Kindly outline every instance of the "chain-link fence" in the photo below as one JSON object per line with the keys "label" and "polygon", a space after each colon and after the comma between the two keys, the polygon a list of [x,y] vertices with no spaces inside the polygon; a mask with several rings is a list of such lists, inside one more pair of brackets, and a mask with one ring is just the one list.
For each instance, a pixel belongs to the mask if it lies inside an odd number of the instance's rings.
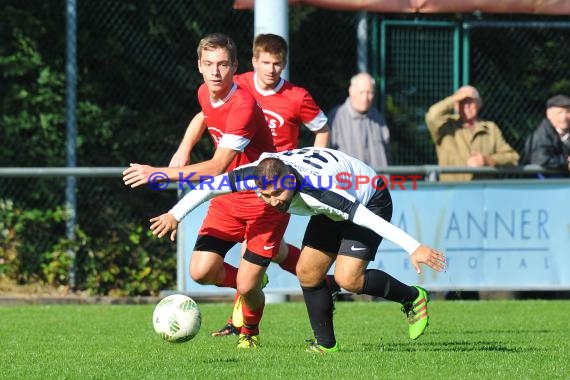
{"label": "chain-link fence", "polygon": [[570,68],[570,53],[566,47],[570,40],[570,22],[551,20],[546,21],[544,17],[538,17],[534,20],[514,21],[504,17],[487,20],[424,19],[404,20],[381,20],[380,44],[376,52],[381,58],[377,71],[385,86],[382,92],[385,98],[382,104],[390,119],[395,161],[399,164],[423,164],[436,162],[435,151],[424,121],[424,116],[430,106],[439,100],[451,94],[462,84],[472,84],[480,90],[484,105],[480,114],[481,118],[495,121],[502,130],[508,142],[522,154],[525,139],[544,116],[546,100],[555,93],[570,93],[570,82],[568,75]]}
{"label": "chain-link fence", "polygon": [[457,33],[457,24],[452,22],[430,21],[383,20],[381,32],[381,50],[380,75],[382,82],[383,101],[381,105],[388,117],[392,138],[393,156],[396,164],[409,165],[435,163],[435,151],[424,121],[424,116],[432,98],[449,94],[458,84],[457,70],[458,60]]}
{"label": "chain-link fence", "polygon": [[[210,32],[223,32],[233,37],[238,46],[239,72],[250,70],[253,33],[253,12],[232,10],[232,0],[212,0],[181,2],[113,0],[77,1],[77,17],[78,129],[77,165],[83,167],[102,166],[127,166],[129,162],[150,163],[159,166],[167,165],[178,145],[189,120],[198,110],[196,91],[202,79],[196,67],[198,40]],[[393,137],[394,156],[397,164],[435,164],[434,148],[422,119],[427,108],[466,80],[480,88],[485,104],[483,116],[496,121],[514,147],[520,150],[524,137],[542,116],[547,95],[556,91],[570,92],[568,39],[570,31],[564,24],[551,24],[543,17],[541,26],[504,26],[458,20],[456,15],[438,17],[434,25],[391,14],[389,20],[382,15],[368,14],[369,24],[384,20],[386,27],[369,28],[370,72],[384,76],[379,83],[378,106],[387,112]],[[44,254],[42,279],[66,273],[62,268],[53,268],[53,249],[77,249],[78,261],[99,260],[78,277],[84,284],[109,283],[115,278],[134,277],[141,283],[154,281],[155,287],[173,287],[174,272],[153,274],[160,265],[148,263],[174,258],[174,246],[167,242],[157,242],[145,233],[148,218],[169,209],[175,198],[174,193],[124,188],[119,178],[79,178],[77,190],[79,243],[65,247],[64,209],[65,177],[32,179],[0,178],[0,198],[11,203],[2,209],[1,231],[4,239],[0,257],[0,276],[17,254],[20,261]],[[40,3],[5,0],[0,7],[0,34],[7,43],[0,46],[2,109],[0,166],[65,166],[65,0]],[[295,6],[289,10],[290,80],[308,89],[325,112],[346,99],[349,78],[357,71],[357,13]],[[211,142],[205,137],[193,151],[192,162],[208,159],[212,154]],[[33,230],[31,209],[44,216],[45,223]],[[113,286],[92,286],[101,292],[111,292]],[[304,133],[302,145],[309,143],[310,134]],[[128,292],[144,293],[139,286]],[[139,268],[134,274],[124,267]],[[25,228],[31,231],[21,240]],[[19,278],[24,282],[33,276]]]}
{"label": "chain-link fence", "polygon": [[[203,80],[197,69],[196,47],[203,36],[213,32],[227,33],[237,42],[240,73],[251,69],[251,46],[253,38],[253,11],[234,11],[230,0],[179,2],[113,0],[79,1],[77,5],[77,165],[83,167],[108,166],[126,166],[131,162],[150,163],[159,166],[167,165],[183,135],[187,123],[198,110],[196,91]],[[169,242],[158,242],[146,233],[149,218],[169,209],[175,200],[175,193],[128,189],[118,178],[77,178],[77,226],[75,243],[66,239],[65,177],[49,178],[0,178],[2,205],[0,227],[4,239],[0,248],[0,276],[8,275],[23,283],[39,279],[55,284],[67,282],[70,252],[76,254],[78,288],[89,288],[101,293],[124,292],[141,294],[174,287],[174,246]],[[0,33],[8,43],[0,47],[3,104],[1,140],[5,148],[0,155],[0,166],[65,166],[65,58],[66,44],[65,1],[36,4],[8,0],[0,8]],[[290,79],[307,87],[326,111],[346,95],[346,83],[356,66],[355,14],[301,7],[291,9]],[[208,137],[193,150],[192,162],[211,158],[212,145]],[[124,286],[129,279],[138,286]]]}
{"label": "chain-link fence", "polygon": [[525,139],[545,116],[545,105],[548,98],[557,93],[570,93],[570,22],[548,22],[532,21],[520,22],[500,21],[498,22],[471,22],[464,25],[469,34],[469,63],[470,82],[479,87],[484,103],[482,116],[495,121],[501,128],[506,138],[522,154]]}

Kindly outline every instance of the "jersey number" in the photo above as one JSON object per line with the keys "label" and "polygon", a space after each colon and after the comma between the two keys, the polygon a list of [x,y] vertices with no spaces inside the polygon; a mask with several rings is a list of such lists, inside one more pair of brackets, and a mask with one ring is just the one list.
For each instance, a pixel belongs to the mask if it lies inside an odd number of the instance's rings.
{"label": "jersey number", "polygon": [[[301,149],[291,150],[281,153],[286,156],[291,156],[296,154],[299,155],[304,155],[303,162],[314,167],[318,169],[322,169],[324,167],[320,163],[326,164],[328,162],[327,158],[322,155],[319,150],[314,149],[310,148],[303,148]],[[325,152],[337,161],[339,160],[333,155],[329,152]]]}

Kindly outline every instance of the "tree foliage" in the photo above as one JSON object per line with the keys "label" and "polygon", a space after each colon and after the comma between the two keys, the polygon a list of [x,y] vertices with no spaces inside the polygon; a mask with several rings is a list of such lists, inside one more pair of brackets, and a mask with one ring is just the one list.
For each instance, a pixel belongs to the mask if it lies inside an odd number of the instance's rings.
{"label": "tree foliage", "polygon": [[[216,32],[228,33],[238,44],[239,72],[250,70],[253,12],[232,10],[232,0],[184,1],[169,2],[154,0],[77,1],[77,166],[126,166],[131,162],[149,163],[159,167],[167,165],[179,142],[190,119],[198,110],[196,91],[203,80],[196,66],[198,41],[206,34]],[[103,294],[113,293],[148,294],[173,285],[175,269],[173,261],[174,247],[169,243],[156,241],[146,231],[148,218],[169,209],[176,197],[174,193],[127,189],[118,178],[78,179],[77,241],[65,240],[64,178],[29,180],[0,178],[0,199],[5,207],[0,231],[7,240],[0,247],[0,275],[18,276],[19,281],[38,279],[55,284],[63,283],[69,274],[69,250],[77,255],[79,285]],[[65,74],[66,40],[65,1],[37,1],[3,0],[0,4],[0,103],[0,166],[66,166],[66,78]],[[471,33],[473,52],[472,83],[480,88],[485,102],[485,115],[497,121],[515,147],[542,115],[544,102],[549,93],[570,91],[568,44],[568,28],[557,34],[543,30],[526,31],[514,30],[499,34],[481,29]],[[290,53],[289,60],[290,80],[308,89],[325,112],[346,98],[349,78],[357,71],[356,13],[297,6],[290,8]],[[434,162],[433,146],[420,120],[429,105],[423,94],[415,94],[422,104],[415,104],[412,111],[404,106],[396,83],[396,90],[380,100],[386,104],[398,163],[425,164]],[[209,159],[213,152],[212,141],[206,135],[193,150],[192,162]],[[303,127],[302,145],[310,144],[313,136]],[[461,15],[444,15],[447,20],[461,21]],[[403,15],[391,15],[395,18],[411,18]],[[389,86],[396,82],[387,77]]]}

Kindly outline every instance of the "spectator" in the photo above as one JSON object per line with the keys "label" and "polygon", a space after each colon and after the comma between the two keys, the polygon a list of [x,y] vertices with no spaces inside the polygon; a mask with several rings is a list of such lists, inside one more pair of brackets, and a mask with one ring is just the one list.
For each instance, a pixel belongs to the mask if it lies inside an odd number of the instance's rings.
{"label": "spectator", "polygon": [[[494,122],[478,119],[478,113],[482,105],[482,100],[476,88],[472,86],[462,86],[453,94],[431,106],[426,115],[426,122],[433,140],[436,145],[439,166],[499,167],[518,164],[519,155],[505,140],[499,128]],[[441,174],[440,181],[468,181],[478,176],[468,173],[458,173],[456,174]]]}
{"label": "spectator", "polygon": [[375,169],[392,164],[390,148],[390,133],[384,117],[372,104],[374,97],[375,80],[367,73],[358,73],[351,78],[348,97],[343,104],[336,107],[330,112],[331,140],[331,147],[359,159]]}
{"label": "spectator", "polygon": [[[560,170],[567,177],[570,171],[570,96],[559,94],[548,99],[546,103],[546,116],[535,129],[527,138],[525,142],[524,155],[524,163],[541,165],[544,168]],[[564,298],[568,296],[563,292],[541,291],[520,291],[515,293],[516,299],[549,299]]]}
{"label": "spectator", "polygon": [[565,95],[560,94],[549,98],[546,104],[546,116],[540,123],[533,133],[529,135],[525,143],[525,163],[536,164],[549,169],[558,169],[563,171],[568,175],[570,168],[570,97]]}
{"label": "spectator", "polygon": [[[478,113],[482,106],[482,101],[478,90],[472,86],[462,86],[453,94],[431,106],[426,115],[426,122],[435,145],[438,158],[438,164],[443,167],[448,166],[464,166],[473,167],[518,165],[519,154],[505,141],[499,127],[493,122],[478,119]],[[470,173],[444,174],[440,174],[440,181],[468,181],[478,177]],[[462,291],[460,292],[447,292],[445,299],[479,299],[479,293],[475,291]]]}

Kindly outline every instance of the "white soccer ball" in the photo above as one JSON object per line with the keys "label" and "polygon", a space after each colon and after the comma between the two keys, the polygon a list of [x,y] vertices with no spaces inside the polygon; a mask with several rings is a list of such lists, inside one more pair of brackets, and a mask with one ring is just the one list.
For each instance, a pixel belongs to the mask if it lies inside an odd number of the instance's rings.
{"label": "white soccer ball", "polygon": [[175,294],[163,298],[156,306],[153,313],[153,325],[155,332],[161,336],[165,341],[177,343],[189,341],[197,335],[201,325],[201,313],[195,301],[189,297],[179,294]]}

